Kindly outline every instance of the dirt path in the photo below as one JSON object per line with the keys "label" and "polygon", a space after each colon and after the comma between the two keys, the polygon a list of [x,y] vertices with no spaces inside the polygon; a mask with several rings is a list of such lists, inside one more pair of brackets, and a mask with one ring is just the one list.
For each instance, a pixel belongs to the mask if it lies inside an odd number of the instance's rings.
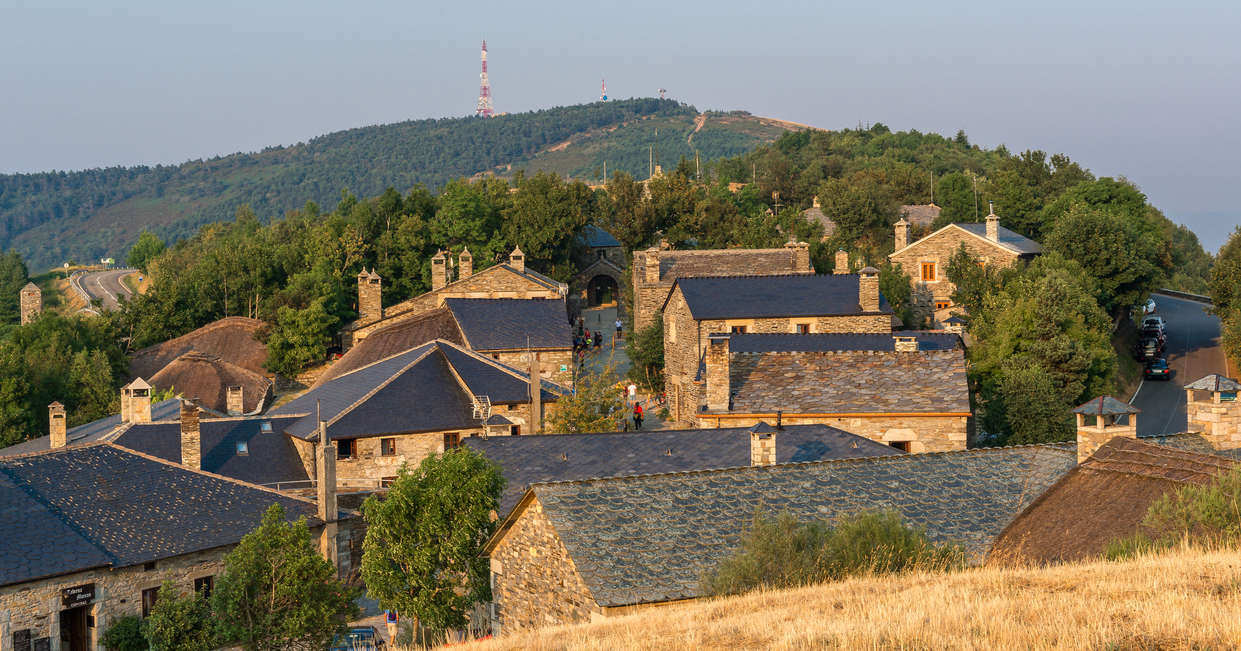
{"label": "dirt path", "polygon": [[692,144],[693,136],[705,125],[706,119],[706,114],[700,114],[696,116],[694,124],[694,130],[689,135],[687,139],[687,143],[692,149]]}

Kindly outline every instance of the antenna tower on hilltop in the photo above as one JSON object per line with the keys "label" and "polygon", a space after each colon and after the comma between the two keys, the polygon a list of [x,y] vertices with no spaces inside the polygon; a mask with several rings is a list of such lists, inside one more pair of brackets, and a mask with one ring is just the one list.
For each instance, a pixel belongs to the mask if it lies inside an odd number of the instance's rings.
{"label": "antenna tower on hilltop", "polygon": [[608,99],[606,88],[606,79],[601,80],[601,93],[599,101],[607,101]]}
{"label": "antenna tower on hilltop", "polygon": [[487,45],[485,40],[482,41],[481,58],[480,89],[476,111],[476,116],[487,117],[491,117],[493,113],[493,108],[490,88],[487,70]]}

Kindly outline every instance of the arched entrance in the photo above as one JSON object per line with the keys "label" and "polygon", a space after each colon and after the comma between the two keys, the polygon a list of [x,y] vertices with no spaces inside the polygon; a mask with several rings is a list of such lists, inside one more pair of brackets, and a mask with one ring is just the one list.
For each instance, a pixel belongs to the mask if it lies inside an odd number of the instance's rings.
{"label": "arched entrance", "polygon": [[610,307],[616,305],[619,295],[617,281],[608,275],[599,274],[591,278],[587,286],[588,292],[587,303],[589,307]]}

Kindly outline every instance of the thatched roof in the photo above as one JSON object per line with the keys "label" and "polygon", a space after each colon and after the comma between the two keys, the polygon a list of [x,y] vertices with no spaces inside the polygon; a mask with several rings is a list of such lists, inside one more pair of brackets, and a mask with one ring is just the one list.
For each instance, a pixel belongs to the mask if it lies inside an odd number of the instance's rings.
{"label": "thatched roof", "polygon": [[218,357],[197,352],[189,352],[175,359],[151,378],[150,383],[158,389],[174,389],[183,397],[219,414],[227,414],[227,389],[231,386],[241,386],[243,391],[243,414],[257,413],[269,403],[273,392],[273,382],[264,376],[226,361]]}
{"label": "thatched roof", "polygon": [[440,339],[464,346],[465,341],[457,322],[448,308],[441,307],[412,318],[402,320],[378,330],[359,343],[323,372],[313,386],[318,387],[340,376],[378,361],[417,347],[434,340]]}
{"label": "thatched roof", "polygon": [[1206,484],[1237,464],[1221,456],[1189,452],[1125,437],[1117,437],[1102,446],[1088,459],[1068,473],[1026,508],[997,538],[990,552],[991,559],[1003,562],[1029,561],[1043,563],[1076,561],[1101,555],[1110,541],[1135,534],[1150,505],[1167,492],[1188,484]]}
{"label": "thatched roof", "polygon": [[267,374],[264,365],[267,359],[267,348],[258,338],[258,333],[265,327],[265,323],[259,320],[240,317],[226,317],[177,338],[138,351],[132,355],[130,362],[130,376],[152,378],[175,359],[188,352],[196,352],[214,356],[234,365],[258,374]]}

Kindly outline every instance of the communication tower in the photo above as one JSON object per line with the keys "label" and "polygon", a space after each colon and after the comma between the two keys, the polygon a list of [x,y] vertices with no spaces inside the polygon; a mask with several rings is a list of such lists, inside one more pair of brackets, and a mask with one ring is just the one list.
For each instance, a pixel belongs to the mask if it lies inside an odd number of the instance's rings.
{"label": "communication tower", "polygon": [[665,99],[666,89],[662,88],[661,87],[658,91],[659,93],[660,99]]}
{"label": "communication tower", "polygon": [[599,101],[607,101],[608,99],[606,88],[606,79],[601,80],[601,93]]}
{"label": "communication tower", "polygon": [[493,113],[493,108],[490,88],[487,70],[487,45],[485,39],[482,41],[481,58],[480,89],[476,111],[476,116],[487,117],[491,117]]}

